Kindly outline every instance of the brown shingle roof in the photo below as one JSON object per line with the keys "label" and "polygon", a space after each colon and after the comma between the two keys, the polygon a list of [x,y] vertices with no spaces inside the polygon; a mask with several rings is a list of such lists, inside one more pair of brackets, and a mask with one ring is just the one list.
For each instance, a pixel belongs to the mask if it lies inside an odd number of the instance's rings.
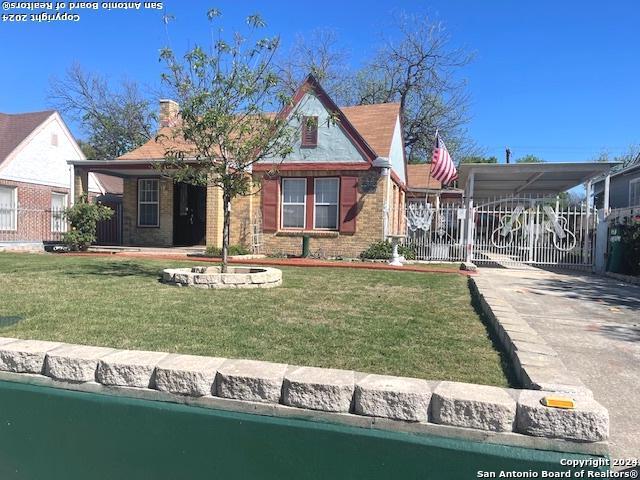
{"label": "brown shingle roof", "polygon": [[119,195],[123,194],[123,179],[118,177],[113,176],[94,172],[95,177],[102,186],[107,194]]}
{"label": "brown shingle roof", "polygon": [[14,151],[19,144],[29,136],[32,132],[55,112],[51,111],[34,112],[18,114],[8,114],[0,113],[0,164]]}
{"label": "brown shingle roof", "polygon": [[422,164],[411,164],[407,165],[407,184],[409,189],[413,188],[426,189],[440,189],[442,184],[431,176],[431,163],[424,163]]}
{"label": "brown shingle roof", "polygon": [[386,103],[382,104],[365,105],[348,107],[342,107],[341,110],[360,134],[379,156],[385,157],[389,156],[393,135],[395,128],[396,122],[400,113],[400,103]]}
{"label": "brown shingle roof", "polygon": [[[364,139],[379,156],[388,157],[390,150],[394,131],[400,108],[399,103],[366,105],[340,108],[348,120],[352,124]],[[175,148],[176,143],[172,136],[172,128],[164,127],[158,132],[159,138],[150,140],[140,147],[123,155],[118,159],[131,160],[155,160],[163,158],[168,148]]]}

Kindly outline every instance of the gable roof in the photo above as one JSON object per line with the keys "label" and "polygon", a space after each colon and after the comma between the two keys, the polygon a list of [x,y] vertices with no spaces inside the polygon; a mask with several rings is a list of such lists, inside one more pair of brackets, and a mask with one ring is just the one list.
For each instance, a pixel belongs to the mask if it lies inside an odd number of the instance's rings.
{"label": "gable roof", "polygon": [[411,164],[407,165],[407,185],[409,189],[441,189],[441,182],[435,179],[431,175],[431,170],[432,164],[428,163],[423,163],[421,164]]}
{"label": "gable roof", "polygon": [[8,114],[0,113],[0,164],[41,124],[56,112],[52,110],[46,111],[15,114]]}
{"label": "gable roof", "polygon": [[385,103],[383,104],[378,104],[354,106],[341,108],[342,112],[378,155],[379,156],[387,157],[390,153],[394,132],[397,120],[400,114],[400,103]]}
{"label": "gable roof", "polygon": [[[314,91],[327,110],[336,112],[339,125],[367,158],[372,161],[379,156],[387,157],[390,151],[395,128],[400,112],[400,103],[392,103],[365,105],[339,108],[328,95],[313,76],[309,75],[294,94],[292,103],[276,115],[287,116],[309,90]],[[143,145],[119,157],[123,160],[155,160],[163,158],[169,148],[184,147],[174,138],[172,127],[162,127],[158,132],[157,137],[150,140]]]}

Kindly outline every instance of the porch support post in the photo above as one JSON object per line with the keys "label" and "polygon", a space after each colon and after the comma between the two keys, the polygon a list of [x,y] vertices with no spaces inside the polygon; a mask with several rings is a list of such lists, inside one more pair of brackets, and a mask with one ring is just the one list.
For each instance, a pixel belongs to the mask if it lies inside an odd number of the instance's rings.
{"label": "porch support post", "polygon": [[587,264],[592,260],[590,259],[591,253],[591,241],[590,237],[591,219],[591,204],[592,184],[592,180],[589,180],[586,184],[585,190],[586,198],[586,210],[584,220],[585,220],[583,228],[583,236],[584,240],[583,245],[583,255],[582,253],[583,263]]}
{"label": "porch support post", "polygon": [[473,225],[474,227],[473,202],[475,174],[472,170],[467,181],[466,189],[466,257],[465,255],[466,262],[472,262],[473,252]]}
{"label": "porch support post", "polygon": [[224,210],[222,189],[214,185],[210,182],[207,187],[206,208],[206,243],[207,247],[212,247],[221,248],[223,241]]}
{"label": "porch support post", "polygon": [[604,273],[606,270],[606,253],[608,241],[608,226],[609,204],[610,176],[608,173],[604,182],[604,197],[603,208],[598,213],[598,223],[596,233],[596,240],[594,270],[597,273]]}
{"label": "porch support post", "polygon": [[74,201],[78,201],[83,195],[88,194],[89,190],[88,185],[88,170],[80,167],[74,166],[73,171],[73,193]]}

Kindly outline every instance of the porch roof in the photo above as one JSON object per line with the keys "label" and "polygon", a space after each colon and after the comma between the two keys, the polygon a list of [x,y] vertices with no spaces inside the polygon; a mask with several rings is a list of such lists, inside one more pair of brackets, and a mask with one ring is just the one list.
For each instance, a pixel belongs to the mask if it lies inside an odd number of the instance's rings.
{"label": "porch roof", "polygon": [[617,163],[599,162],[584,162],[576,163],[559,162],[555,163],[526,163],[504,164],[464,164],[459,167],[459,184],[465,188],[465,192],[473,198],[482,198],[501,197],[513,195],[534,196],[547,196],[554,195],[580,185],[597,176],[608,173]]}
{"label": "porch roof", "polygon": [[[160,173],[156,166],[165,162],[165,159],[124,160],[118,159],[116,160],[73,160],[67,161],[68,164],[85,169],[90,172],[103,173],[111,176],[122,177],[126,177],[133,176],[137,177],[144,176],[158,176]],[[189,164],[189,159],[184,161]]]}

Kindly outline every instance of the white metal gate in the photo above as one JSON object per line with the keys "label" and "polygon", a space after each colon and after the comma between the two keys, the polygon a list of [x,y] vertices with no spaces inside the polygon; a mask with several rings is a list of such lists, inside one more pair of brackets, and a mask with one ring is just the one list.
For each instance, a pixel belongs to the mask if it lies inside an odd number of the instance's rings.
{"label": "white metal gate", "polygon": [[[557,198],[528,198],[508,197],[485,202],[472,208],[469,216],[468,208],[458,205],[443,205],[437,208],[427,204],[409,204],[406,213],[407,235],[405,243],[415,251],[417,259],[432,261],[461,261],[467,259],[467,251],[472,261],[481,265],[495,264],[504,266],[537,265],[590,268],[592,264],[595,229],[597,218],[595,210],[584,205],[576,206],[562,206]],[[471,234],[471,241],[466,240]]]}
{"label": "white metal gate", "polygon": [[595,228],[597,217],[594,210],[584,205],[576,206],[568,205],[562,206],[558,199],[538,198],[521,198],[513,197],[486,202],[474,208],[472,261],[481,264],[517,265],[522,264],[589,268],[592,263]]}

